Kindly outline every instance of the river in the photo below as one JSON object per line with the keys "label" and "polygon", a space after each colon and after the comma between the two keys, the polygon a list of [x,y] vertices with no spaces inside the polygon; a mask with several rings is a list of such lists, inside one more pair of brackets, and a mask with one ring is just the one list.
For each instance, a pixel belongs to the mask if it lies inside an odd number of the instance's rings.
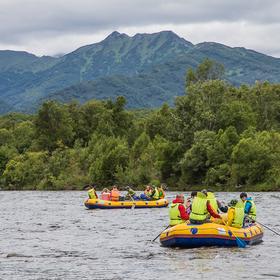
{"label": "river", "polygon": [[[235,248],[218,248],[174,249],[161,247],[159,241],[151,242],[152,239],[168,225],[168,208],[148,209],[89,210],[82,205],[87,193],[74,191],[64,192],[5,192],[1,191],[0,199],[0,280],[21,279],[27,280],[32,279],[117,279],[169,279],[271,279],[280,278],[280,237],[267,230],[264,235],[263,243],[243,249]],[[258,210],[258,220],[280,232],[280,193],[253,193],[252,196],[255,200]],[[238,193],[218,193],[217,197],[221,200],[227,201],[238,197]],[[168,197],[172,198],[175,193],[168,193]]]}

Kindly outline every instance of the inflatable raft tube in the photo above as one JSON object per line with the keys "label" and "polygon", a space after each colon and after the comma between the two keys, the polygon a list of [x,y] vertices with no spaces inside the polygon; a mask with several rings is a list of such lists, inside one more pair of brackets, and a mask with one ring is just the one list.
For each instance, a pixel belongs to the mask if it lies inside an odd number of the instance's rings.
{"label": "inflatable raft tube", "polygon": [[160,241],[163,247],[173,247],[192,248],[206,246],[221,246],[223,247],[232,246],[230,247],[237,246],[237,244],[235,236],[236,236],[244,241],[249,245],[257,244],[262,242],[263,232],[263,228],[259,224],[255,223],[245,228],[239,228],[230,227],[219,224],[211,223],[207,223],[200,225],[188,224],[184,223],[172,227],[164,231],[160,236]]}
{"label": "inflatable raft tube", "polygon": [[85,206],[89,209],[110,209],[131,208],[156,208],[167,207],[168,205],[168,200],[164,199],[157,200],[151,201],[135,201],[137,200],[131,201],[110,201],[98,199],[89,199],[84,202]]}

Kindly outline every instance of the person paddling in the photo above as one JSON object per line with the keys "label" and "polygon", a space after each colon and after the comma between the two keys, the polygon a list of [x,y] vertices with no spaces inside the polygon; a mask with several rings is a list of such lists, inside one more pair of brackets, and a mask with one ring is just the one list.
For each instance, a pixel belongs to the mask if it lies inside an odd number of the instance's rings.
{"label": "person paddling", "polygon": [[95,187],[94,185],[90,186],[91,185],[87,185],[85,188],[87,191],[88,189],[88,195],[89,199],[98,199],[98,196],[96,192]]}

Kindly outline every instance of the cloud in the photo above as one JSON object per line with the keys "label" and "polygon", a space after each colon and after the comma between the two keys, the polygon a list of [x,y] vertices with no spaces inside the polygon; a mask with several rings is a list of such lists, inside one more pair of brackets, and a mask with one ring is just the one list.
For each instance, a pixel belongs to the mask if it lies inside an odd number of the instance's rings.
{"label": "cloud", "polygon": [[0,49],[9,48],[25,50],[41,55],[68,52],[82,45],[92,43],[100,40],[114,30],[127,33],[131,35],[143,32],[150,33],[168,29],[173,31],[186,39],[195,43],[203,41],[215,41],[232,46],[242,46],[278,56],[280,51],[277,45],[280,39],[279,28],[280,21],[278,14],[280,7],[280,1],[274,0],[261,1],[257,0],[240,1],[208,0],[108,0],[101,1],[91,0],[24,0],[1,0],[0,5],[0,33]]}

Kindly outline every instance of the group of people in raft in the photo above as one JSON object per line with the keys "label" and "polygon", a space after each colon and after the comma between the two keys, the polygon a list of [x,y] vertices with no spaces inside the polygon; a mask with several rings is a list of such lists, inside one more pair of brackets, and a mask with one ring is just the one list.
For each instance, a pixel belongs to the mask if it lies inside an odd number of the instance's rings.
{"label": "group of people in raft", "polygon": [[[184,194],[178,194],[170,206],[169,209],[170,226],[172,226],[187,222],[193,224],[201,224],[209,222],[213,222],[233,227],[241,228],[247,224],[256,221],[256,206],[252,198],[247,196],[247,193],[243,192],[240,195],[240,200],[235,199],[231,200],[228,206],[223,206],[222,203],[217,200],[213,192],[206,191],[205,189],[200,192],[193,191],[191,194],[191,198],[187,200],[185,205]],[[224,215],[221,213],[227,213],[227,217]]]}
{"label": "group of people in raft", "polygon": [[93,186],[87,186],[89,199],[97,199],[115,201],[120,201],[131,200],[135,201],[142,200],[146,201],[163,199],[165,197],[164,186],[162,185],[158,186],[160,187],[155,187],[147,184],[146,188],[143,193],[142,193],[138,196],[134,190],[130,187],[126,187],[127,192],[125,196],[121,196],[121,194],[117,186],[113,186],[111,192],[108,188],[104,188],[101,193],[100,197],[98,197],[93,184]]}

